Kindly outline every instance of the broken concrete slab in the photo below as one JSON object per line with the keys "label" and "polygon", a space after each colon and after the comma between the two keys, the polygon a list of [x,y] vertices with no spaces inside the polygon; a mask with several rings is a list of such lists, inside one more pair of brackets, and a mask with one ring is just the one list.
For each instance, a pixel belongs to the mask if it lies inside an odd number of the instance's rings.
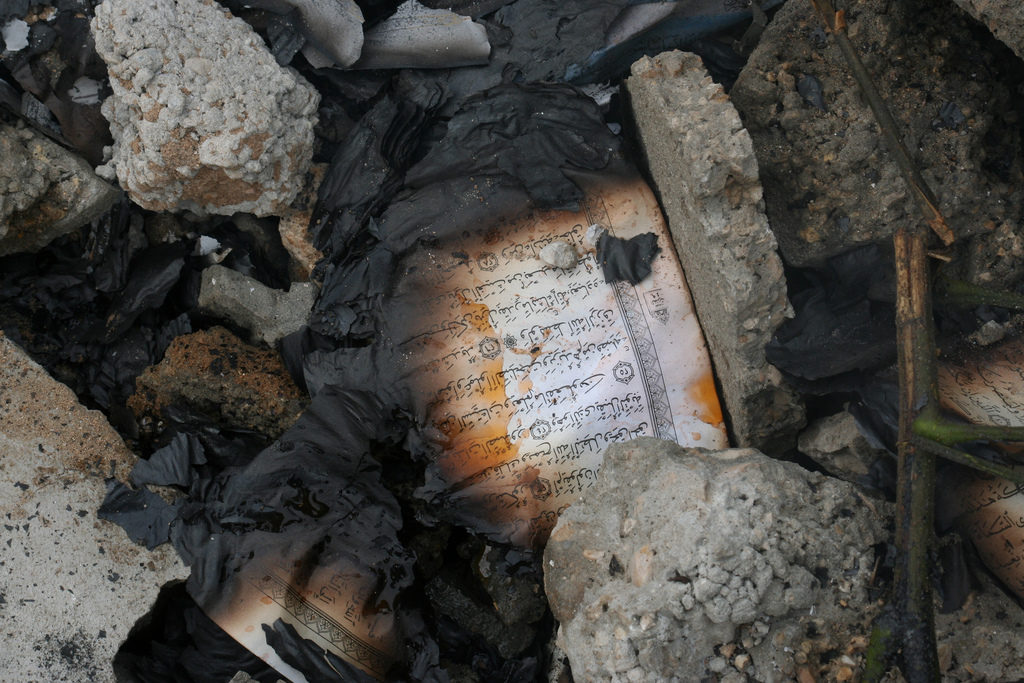
{"label": "broken concrete slab", "polygon": [[803,406],[777,370],[765,361],[764,348],[777,327],[792,313],[786,294],[786,283],[775,240],[763,211],[762,191],[751,140],[721,87],[712,82],[697,55],[675,51],[637,61],[626,83],[639,135],[709,346],[728,415],[732,441],[737,445],[756,447],[769,452],[791,443],[804,420]]}
{"label": "broken concrete slab", "polygon": [[168,544],[150,552],[132,542],[118,525],[97,519],[96,512],[105,496],[104,478],[113,475],[125,478],[136,459],[101,413],[83,408],[70,389],[56,381],[0,332],[0,522],[4,526],[0,576],[0,680],[39,681],[81,680],[114,681],[113,656],[136,622],[150,610],[163,584],[187,578],[188,572]]}
{"label": "broken concrete slab", "polygon": [[993,35],[1013,50],[1019,58],[1024,59],[1024,5],[1018,0],[954,0],[960,7],[976,20],[983,24],[991,31]]}
{"label": "broken concrete slab", "polygon": [[271,288],[254,279],[229,268],[219,265],[213,265],[203,270],[198,306],[205,313],[224,320],[228,320],[249,331],[253,342],[262,342],[272,347],[282,338],[300,329],[306,322],[317,293],[317,288],[309,282],[293,282],[288,292]]}
{"label": "broken concrete slab", "polygon": [[119,195],[118,189],[99,178],[86,161],[20,123],[16,126],[0,124],[0,214],[0,256],[21,252],[37,251],[58,237],[85,225],[111,207]]}
{"label": "broken concrete slab", "polygon": [[[978,282],[983,272],[1008,286],[1024,276],[1019,236],[1024,194],[1020,180],[1024,165],[1013,69],[1020,64],[951,3],[916,4],[863,0],[847,18],[849,35],[897,122],[906,147],[937,198],[939,207],[957,236],[970,249],[964,275]],[[896,227],[921,220],[921,214],[835,41],[824,32],[821,21],[807,0],[786,3],[773,18],[730,93],[753,140],[761,170],[768,216],[787,265],[822,266],[826,259],[860,245],[887,241]],[[974,243],[986,243],[990,236],[999,242],[984,249]]]}

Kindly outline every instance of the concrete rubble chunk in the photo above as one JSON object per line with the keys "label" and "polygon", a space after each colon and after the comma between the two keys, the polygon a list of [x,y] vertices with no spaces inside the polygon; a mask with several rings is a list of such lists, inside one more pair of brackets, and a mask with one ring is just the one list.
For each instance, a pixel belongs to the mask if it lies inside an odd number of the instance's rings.
{"label": "concrete rubble chunk", "polygon": [[[733,677],[738,669],[757,681],[793,680],[799,663],[793,656],[801,651],[811,667],[828,667],[843,654],[855,666],[862,655],[845,647],[860,636],[866,647],[874,601],[869,590],[875,565],[874,545],[889,538],[884,522],[891,513],[888,503],[868,503],[852,485],[743,448],[715,452],[684,448],[672,442],[646,438],[611,446],[596,484],[561,515],[544,552],[545,590],[559,627],[558,643],[567,654],[576,680],[681,681],[701,680],[715,655],[724,655],[714,668]],[[814,642],[802,647],[810,631],[816,631]]]}
{"label": "concrete rubble chunk", "polygon": [[991,31],[993,35],[1013,50],[1019,58],[1024,59],[1024,5],[1018,0],[954,0],[960,7],[976,20],[983,24]]}
{"label": "concrete rubble chunk", "polygon": [[182,402],[228,427],[248,429],[276,438],[293,424],[308,402],[303,394],[295,385],[277,352],[247,344],[223,327],[214,328],[180,336],[172,341],[160,363],[145,370],[136,380],[136,392],[127,401],[128,405],[143,424],[160,419],[163,408]]}
{"label": "concrete rubble chunk", "polygon": [[771,451],[793,441],[804,420],[803,406],[777,370],[766,362],[763,349],[775,330],[792,311],[786,296],[786,283],[775,240],[763,211],[762,191],[751,140],[723,89],[712,82],[697,55],[675,51],[636,61],[626,84],[649,169],[660,197],[708,344],[728,415],[734,444]]}
{"label": "concrete rubble chunk", "polygon": [[163,584],[187,578],[188,572],[168,544],[151,551],[133,543],[120,527],[95,516],[105,494],[104,478],[113,474],[124,480],[136,459],[101,413],[83,408],[70,389],[51,378],[15,344],[0,333],[0,520],[4,524],[0,585],[0,681],[115,681],[111,660],[135,623],[150,610]]}
{"label": "concrete rubble chunk", "polygon": [[798,438],[798,449],[834,476],[853,483],[863,483],[875,461],[883,457],[890,457],[885,450],[874,448],[862,434],[857,426],[855,418],[849,412],[843,411],[813,422]]}
{"label": "concrete rubble chunk", "polygon": [[[952,3],[891,3],[886,0],[864,0],[848,18],[850,39],[893,114],[905,144],[960,243],[967,249],[965,276],[977,282],[988,276],[1007,284],[1024,276],[1019,234],[1024,205],[1024,154],[1013,82],[1021,65]],[[867,243],[887,243],[896,227],[921,220],[920,212],[835,41],[825,33],[808,0],[788,1],[773,18],[730,93],[752,138],[760,165],[768,215],[787,265],[820,266],[830,257]]]}
{"label": "concrete rubble chunk", "polygon": [[306,322],[317,292],[314,284],[294,282],[287,292],[270,288],[256,280],[224,266],[213,265],[203,271],[198,303],[199,309],[210,315],[231,321],[250,332],[251,340],[274,346],[281,339],[291,333],[298,331]]}
{"label": "concrete rubble chunk", "polygon": [[85,225],[111,207],[119,195],[117,188],[99,178],[85,160],[19,123],[15,126],[0,123],[0,207],[0,256],[21,252],[37,251],[58,237]]}
{"label": "concrete rubble chunk", "polygon": [[311,161],[319,93],[293,69],[280,67],[254,30],[215,2],[199,0],[107,0],[98,6],[91,24],[97,51],[107,64],[113,95],[103,103],[103,113],[110,123],[114,141],[111,161],[97,171],[116,177],[135,202],[153,211],[188,210],[201,215],[246,212],[262,216],[284,212],[299,191]]}

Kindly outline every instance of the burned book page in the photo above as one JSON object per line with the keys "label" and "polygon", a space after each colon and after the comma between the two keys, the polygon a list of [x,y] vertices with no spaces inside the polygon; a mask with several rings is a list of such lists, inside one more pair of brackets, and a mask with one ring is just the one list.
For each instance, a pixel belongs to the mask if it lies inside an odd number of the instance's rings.
{"label": "burned book page", "polygon": [[[958,524],[965,537],[970,539],[989,568],[1019,596],[1024,598],[1024,487],[1011,481],[966,469],[956,483],[957,494]],[[1024,427],[1024,339],[1016,338],[984,349],[964,360],[940,364],[938,371],[939,394],[942,407],[975,424]],[[1020,453],[1020,444],[1001,444],[1002,450]]]}
{"label": "burned book page", "polygon": [[1007,426],[1024,426],[1024,340],[1017,338],[992,346],[986,347],[978,353],[957,363],[942,363],[938,369],[939,393],[942,407],[974,423]]}
{"label": "burned book page", "polygon": [[[311,558],[299,554],[294,557],[280,557],[250,562],[226,587],[225,595],[205,611],[221,628],[251,652],[295,683],[320,680],[383,680],[403,655],[403,640],[394,623],[395,615],[389,610],[382,618],[373,607],[374,577],[356,564],[349,566],[314,565]],[[290,632],[289,647],[281,647],[277,635]],[[300,665],[315,656],[320,660],[316,668]],[[324,672],[323,676],[310,675],[317,670]]]}
{"label": "burned book page", "polygon": [[320,392],[294,426],[244,468],[232,473],[217,485],[204,485],[211,498],[193,503],[172,538],[184,557],[194,553],[188,591],[203,611],[229,635],[292,681],[388,679],[401,675],[407,643],[421,636],[413,621],[403,621],[399,594],[413,583],[413,556],[397,538],[403,521],[398,502],[380,482],[380,466],[370,454],[371,443],[391,441],[397,423],[377,398],[364,392],[329,389]]}
{"label": "burned book page", "polygon": [[[423,436],[435,453],[423,493],[459,522],[495,538],[526,546],[544,542],[561,511],[595,482],[605,449],[614,443],[649,435],[714,450],[727,444],[708,354],[677,257],[653,194],[639,176],[613,176],[589,181],[581,211],[536,211],[508,223],[485,226],[469,237],[418,250],[404,262],[405,276],[387,310],[388,335],[405,370],[416,413],[424,420]],[[608,282],[594,246],[595,235],[605,231],[623,240],[653,232],[662,248],[651,264],[652,273],[636,285],[623,281]],[[546,246],[559,242],[569,245],[579,259],[572,268],[549,265],[539,256]]]}

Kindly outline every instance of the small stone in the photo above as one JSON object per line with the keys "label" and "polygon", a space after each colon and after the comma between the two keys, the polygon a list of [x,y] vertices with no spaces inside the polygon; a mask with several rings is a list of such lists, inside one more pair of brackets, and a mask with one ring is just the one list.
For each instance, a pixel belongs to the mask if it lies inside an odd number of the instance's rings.
{"label": "small stone", "polygon": [[707,666],[708,670],[714,673],[722,673],[727,669],[728,665],[727,659],[721,656],[716,656],[709,659]]}
{"label": "small stone", "polygon": [[991,320],[986,322],[977,330],[970,335],[969,340],[981,346],[988,346],[997,343],[1006,337],[1006,327],[995,320]]}
{"label": "small stone", "polygon": [[632,582],[635,586],[642,587],[653,577],[653,568],[654,556],[650,547],[645,545],[635,553],[633,555],[630,562],[630,573]]}
{"label": "small stone", "polygon": [[29,26],[23,19],[12,19],[0,29],[5,46],[5,51],[16,52],[21,50],[28,46],[29,42]]}
{"label": "small stone", "polygon": [[752,623],[751,628],[751,632],[755,637],[760,638],[767,636],[770,631],[770,625],[763,621],[757,620]]}
{"label": "small stone", "polygon": [[744,671],[751,663],[751,658],[749,654],[744,653],[736,656],[733,662],[733,666],[740,671]]}
{"label": "small stone", "polygon": [[952,665],[953,655],[953,647],[948,643],[943,643],[937,647],[937,655],[940,671],[945,672],[949,671]]}
{"label": "small stone", "polygon": [[215,327],[208,330],[180,336],[172,341],[159,364],[146,369],[136,381],[136,391],[126,403],[140,421],[145,417],[160,418],[162,409],[181,400],[216,421],[232,427],[250,429],[275,439],[292,425],[307,403],[306,397],[295,385],[277,352],[248,345],[224,328]]}
{"label": "small stone", "polygon": [[849,681],[853,679],[854,673],[852,669],[847,666],[843,666],[836,672],[835,676],[835,680],[840,682]]}
{"label": "small stone", "polygon": [[584,237],[584,245],[589,249],[596,249],[601,237],[608,232],[607,229],[599,224],[593,224],[588,227]]}
{"label": "small stone", "polygon": [[800,452],[812,459],[832,475],[857,484],[867,476],[876,460],[889,455],[883,450],[874,448],[861,433],[854,416],[845,410],[812,423],[799,437],[798,446]]}
{"label": "small stone", "polygon": [[809,668],[801,667],[797,673],[797,679],[799,683],[818,683],[816,678]]}
{"label": "small stone", "polygon": [[552,266],[568,270],[575,267],[578,262],[578,255],[574,247],[566,241],[560,240],[555,240],[544,246],[539,253],[539,257],[546,263]]}

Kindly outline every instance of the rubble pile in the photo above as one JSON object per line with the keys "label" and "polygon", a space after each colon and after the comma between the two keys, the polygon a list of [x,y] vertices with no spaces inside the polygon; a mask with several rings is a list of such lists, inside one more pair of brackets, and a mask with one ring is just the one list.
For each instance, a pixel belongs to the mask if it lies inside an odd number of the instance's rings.
{"label": "rubble pile", "polygon": [[[897,398],[893,232],[918,213],[842,55],[807,1],[494,0],[15,0],[0,6],[0,407],[0,508],[7,552],[0,561],[0,680],[182,681],[573,680],[854,681],[866,674],[872,630],[893,616]],[[1024,282],[1024,84],[1020,8],[1003,0],[840,1],[851,37],[958,239],[934,250],[941,407],[965,420],[1022,424],[1020,322],[995,299],[965,305],[968,284],[1019,290]],[[940,462],[934,558],[939,669],[946,680],[1024,679],[1021,594],[1020,486]],[[972,454],[1002,464],[1009,455],[975,442]]]}

